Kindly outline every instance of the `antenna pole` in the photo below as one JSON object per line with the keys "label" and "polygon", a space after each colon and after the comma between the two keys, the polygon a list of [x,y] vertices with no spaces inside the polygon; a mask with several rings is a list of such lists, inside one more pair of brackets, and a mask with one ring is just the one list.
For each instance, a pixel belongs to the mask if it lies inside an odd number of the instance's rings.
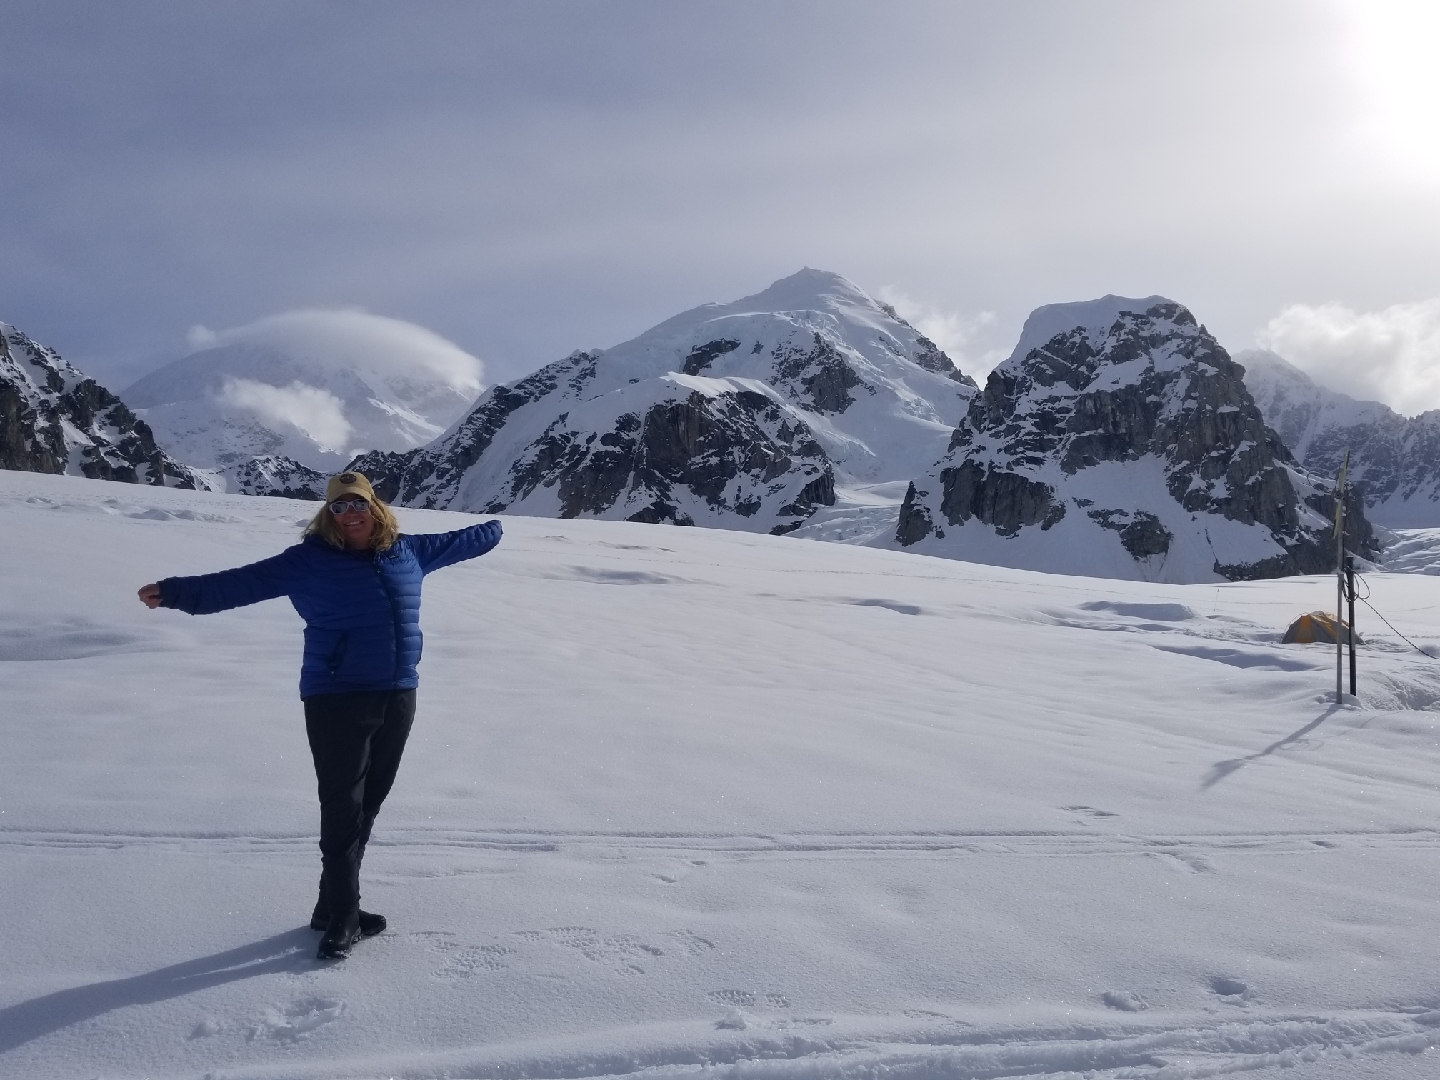
{"label": "antenna pole", "polygon": [[1337,541],[1337,591],[1335,627],[1336,631],[1336,703],[1340,705],[1343,701],[1342,679],[1344,635],[1342,631],[1343,621],[1344,580],[1343,551],[1343,504],[1337,515],[1339,537]]}
{"label": "antenna pole", "polygon": [[1357,694],[1357,662],[1356,658],[1355,605],[1356,594],[1355,585],[1355,563],[1354,556],[1347,556],[1345,560],[1349,621],[1348,639],[1349,659],[1349,675],[1350,695],[1354,698]]}
{"label": "antenna pole", "polygon": [[1335,522],[1337,591],[1336,610],[1336,705],[1343,704],[1343,655],[1344,641],[1341,630],[1343,624],[1345,584],[1344,533],[1345,504],[1344,499],[1349,453],[1347,449],[1337,481],[1335,492]]}

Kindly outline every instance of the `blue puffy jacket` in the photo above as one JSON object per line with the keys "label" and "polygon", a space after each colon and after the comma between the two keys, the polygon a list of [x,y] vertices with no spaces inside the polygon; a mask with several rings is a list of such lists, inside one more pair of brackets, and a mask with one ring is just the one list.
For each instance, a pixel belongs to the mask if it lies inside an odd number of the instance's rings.
{"label": "blue puffy jacket", "polygon": [[496,546],[501,538],[501,523],[495,520],[444,534],[402,535],[383,552],[339,550],[313,534],[274,557],[242,567],[206,575],[168,578],[158,582],[161,606],[204,615],[287,595],[305,623],[303,660],[300,683],[300,697],[361,690],[407,689],[417,687],[422,645],[419,617],[423,576],[430,571],[484,554]]}

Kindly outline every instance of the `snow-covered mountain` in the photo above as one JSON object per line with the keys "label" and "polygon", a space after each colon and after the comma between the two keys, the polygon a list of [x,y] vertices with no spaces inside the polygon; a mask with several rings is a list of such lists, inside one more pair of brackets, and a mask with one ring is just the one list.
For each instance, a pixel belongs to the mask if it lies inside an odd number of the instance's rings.
{"label": "snow-covered mountain", "polygon": [[159,486],[192,488],[208,486],[205,478],[158,448],[149,427],[109,390],[84,375],[52,349],[39,344],[13,326],[0,321],[0,469],[63,474]]}
{"label": "snow-covered mountain", "polygon": [[208,346],[137,381],[121,395],[153,427],[162,446],[200,467],[214,471],[228,490],[245,493],[317,498],[326,474],[340,471],[353,456],[368,450],[406,450],[427,444],[466,413],[481,390],[479,361],[431,333],[413,325],[360,312],[294,312],[210,337]]}
{"label": "snow-covered mountain", "polygon": [[[1138,300],[1109,295],[1097,301],[1041,307],[1029,317],[1012,357],[997,367],[957,428],[944,457],[911,485],[901,510],[894,542],[920,552],[1021,568],[1177,583],[1323,572],[1335,565],[1330,537],[1333,502],[1326,481],[1301,469],[1263,419],[1243,380],[1243,371],[1185,307],[1157,295]],[[1349,511],[1351,550],[1374,553],[1374,539],[1356,498]]]}
{"label": "snow-covered mountain", "polygon": [[352,464],[378,480],[379,491],[405,506],[559,517],[580,516],[703,525],[781,533],[800,527],[820,507],[834,504],[839,489],[907,480],[937,458],[977,388],[932,341],[841,276],[808,268],[738,302],[699,306],[609,350],[578,352],[517,382],[490,389],[465,419],[423,451],[366,455]]}
{"label": "snow-covered mountain", "polygon": [[1277,432],[1294,455],[1308,470],[1333,479],[1338,473],[1347,448],[1350,452],[1350,478],[1361,486],[1369,518],[1376,523],[1393,528],[1426,528],[1440,526],[1440,411],[1430,411],[1415,417],[1402,416],[1380,402],[1361,401],[1325,388],[1278,355],[1268,350],[1247,350],[1236,354],[1235,360],[1244,366],[1246,383],[1269,426]]}

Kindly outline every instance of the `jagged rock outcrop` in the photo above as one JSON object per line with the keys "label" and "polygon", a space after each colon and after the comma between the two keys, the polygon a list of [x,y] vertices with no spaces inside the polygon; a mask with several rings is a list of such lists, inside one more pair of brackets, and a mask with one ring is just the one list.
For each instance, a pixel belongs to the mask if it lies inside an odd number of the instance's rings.
{"label": "jagged rock outcrop", "polygon": [[376,479],[378,492],[404,505],[562,517],[589,516],[787,533],[805,524],[818,507],[832,506],[842,485],[903,480],[938,455],[976,388],[931,341],[840,276],[807,269],[735,304],[703,306],[669,320],[632,341],[608,350],[578,352],[523,379],[485,392],[467,417],[435,444],[415,452],[364,454],[351,465]]}
{"label": "jagged rock outcrop", "polygon": [[[1329,518],[1335,508],[1326,482],[1303,471],[1264,420],[1244,384],[1242,370],[1184,307],[1160,296],[1133,301],[1113,296],[1089,303],[1054,305],[1033,313],[1012,356],[995,370],[953,434],[945,457],[909,487],[897,524],[895,543],[912,550],[1033,569],[1179,582],[1326,572],[1335,566]],[[1349,506],[1349,545],[1362,556],[1375,554],[1376,544],[1358,497]]]}
{"label": "jagged rock outcrop", "polygon": [[305,466],[284,455],[264,455],[247,459],[233,469],[232,478],[239,493],[263,496],[272,496],[311,501],[323,500],[328,478],[327,474]]}
{"label": "jagged rock outcrop", "polygon": [[0,322],[0,468],[192,489],[209,486],[201,474],[168,456],[156,444],[150,429],[114,394],[73,367],[55,351],[37,343],[15,327]]}
{"label": "jagged rock outcrop", "polygon": [[[682,525],[761,526],[776,534],[794,530],[819,506],[834,503],[834,467],[797,411],[762,384],[679,374],[624,386],[593,400],[568,395],[593,380],[600,355],[580,352],[508,387],[496,387],[447,441],[448,447],[414,454],[369,454],[351,464],[375,479],[378,495],[399,504],[431,508],[462,506],[487,515],[520,508],[528,515],[565,517],[590,516]],[[547,406],[556,395],[566,407],[530,439],[516,439],[506,423],[528,406]],[[501,435],[501,454],[486,454]]]}
{"label": "jagged rock outcrop", "polygon": [[1350,453],[1349,477],[1360,489],[1369,519],[1377,524],[1395,528],[1440,528],[1440,409],[1412,417],[1402,416],[1380,402],[1360,401],[1324,387],[1273,352],[1247,349],[1234,357],[1245,369],[1245,381],[1268,423],[1305,468],[1323,477],[1337,477],[1347,449]]}

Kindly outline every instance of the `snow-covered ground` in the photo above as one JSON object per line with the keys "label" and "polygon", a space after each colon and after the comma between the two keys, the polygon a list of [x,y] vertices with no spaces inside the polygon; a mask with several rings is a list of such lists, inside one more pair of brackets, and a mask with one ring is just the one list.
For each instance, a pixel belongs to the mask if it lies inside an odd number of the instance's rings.
{"label": "snow-covered ground", "polygon": [[[1277,644],[1290,617],[1333,601],[1328,578],[1185,586],[1054,576],[803,539],[611,522],[509,518],[499,550],[429,579],[419,721],[364,869],[365,902],[392,923],[342,964],[317,963],[307,921],[318,871],[313,780],[296,698],[300,622],[283,600],[206,618],[143,609],[133,591],[159,575],[210,571],[264,556],[293,541],[306,507],[292,502],[0,472],[0,914],[0,1077],[76,1077],[1018,1077],[1191,1078],[1247,1070],[1252,1077],[1435,1077],[1440,1062],[1440,663],[1412,651],[1363,610],[1359,703],[1335,708],[1330,650]],[[1367,574],[1373,604],[1419,645],[1440,644],[1440,578]],[[402,511],[408,529],[433,532],[475,520],[466,515]]]}

